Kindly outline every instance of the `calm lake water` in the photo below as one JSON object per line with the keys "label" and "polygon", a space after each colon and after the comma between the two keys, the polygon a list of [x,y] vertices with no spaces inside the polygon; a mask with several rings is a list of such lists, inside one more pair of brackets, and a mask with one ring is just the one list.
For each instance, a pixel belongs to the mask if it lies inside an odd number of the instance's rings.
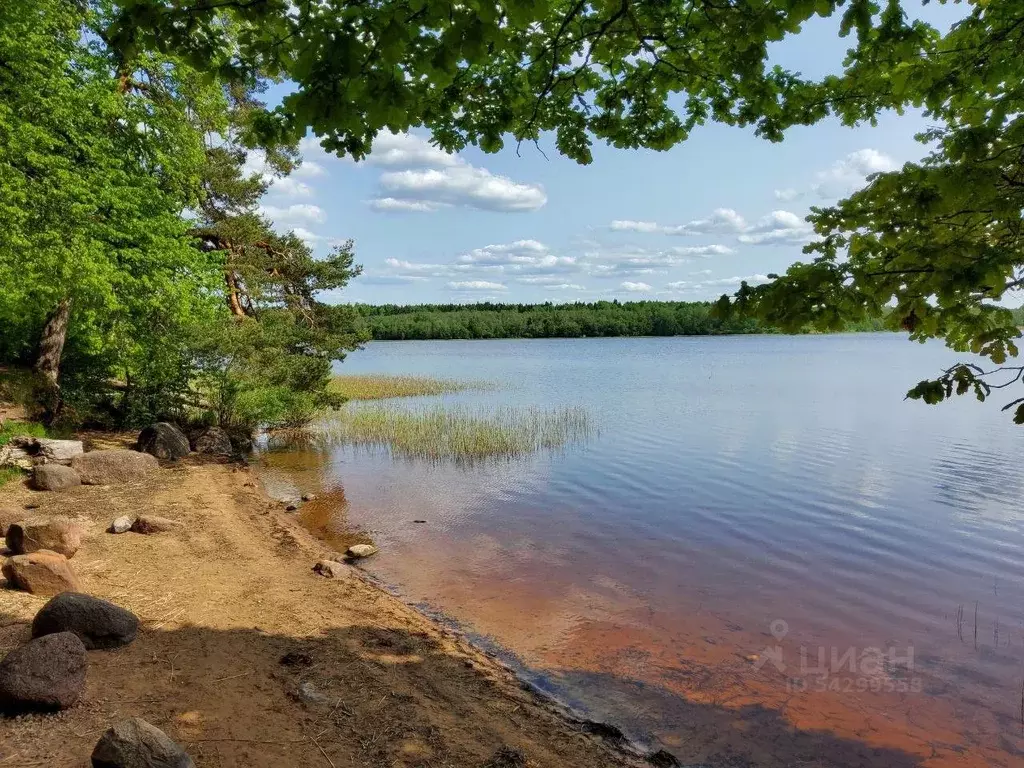
{"label": "calm lake water", "polygon": [[385,452],[347,447],[270,451],[262,457],[264,481],[277,495],[323,494],[302,512],[307,524],[329,537],[356,528],[371,535],[383,551],[364,566],[407,598],[441,612],[514,654],[531,681],[595,719],[614,723],[636,740],[669,748],[681,761],[733,766],[1024,766],[1024,432],[996,407],[966,399],[934,407],[902,400],[907,387],[959,359],[940,345],[916,345],[895,334],[373,343],[338,367],[345,373],[420,374],[495,382],[499,386],[436,399],[483,406],[583,406],[598,428],[594,437],[565,451],[472,466],[393,459]]}

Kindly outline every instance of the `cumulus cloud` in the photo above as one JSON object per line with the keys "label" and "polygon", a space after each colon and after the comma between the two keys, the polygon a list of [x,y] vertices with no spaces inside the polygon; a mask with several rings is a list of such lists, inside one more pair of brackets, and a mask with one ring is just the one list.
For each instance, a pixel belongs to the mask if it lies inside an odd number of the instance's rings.
{"label": "cumulus cloud", "polygon": [[786,188],[784,189],[778,189],[774,190],[774,197],[781,201],[787,202],[802,198],[803,193],[793,188]]}
{"label": "cumulus cloud", "polygon": [[407,133],[394,133],[385,131],[381,133],[374,139],[371,152],[366,161],[370,164],[386,167],[413,168],[440,168],[458,165],[462,162],[457,155],[450,154],[432,145],[421,137]]}
{"label": "cumulus cloud", "polygon": [[287,206],[264,205],[260,207],[261,214],[270,219],[275,223],[281,226],[286,226],[295,222],[317,223],[325,221],[327,215],[320,207],[307,203],[298,203]]}
{"label": "cumulus cloud", "polygon": [[558,283],[556,284],[550,284],[543,286],[545,290],[560,291],[583,291],[587,290],[585,286],[573,283]]}
{"label": "cumulus cloud", "polygon": [[826,199],[844,196],[854,191],[864,183],[866,177],[872,174],[894,170],[897,166],[896,162],[890,157],[875,149],[866,148],[851,153],[826,170],[816,174],[817,182],[811,187],[818,196]]}
{"label": "cumulus cloud", "polygon": [[627,292],[649,292],[653,289],[649,284],[642,282],[623,281],[620,285],[621,289]]}
{"label": "cumulus cloud", "polygon": [[446,204],[422,200],[401,199],[392,197],[376,198],[369,202],[370,207],[378,211],[432,212],[449,206]]}
{"label": "cumulus cloud", "polygon": [[704,281],[698,285],[705,287],[731,287],[738,286],[744,282],[753,285],[761,284],[769,282],[770,278],[766,275],[760,274],[741,276],[736,276]]}
{"label": "cumulus cloud", "polygon": [[387,197],[436,205],[447,205],[503,212],[532,211],[542,207],[548,200],[541,185],[516,182],[506,177],[493,174],[487,170],[464,163],[446,168],[409,169],[383,173],[380,178],[380,184]]}
{"label": "cumulus cloud", "polygon": [[744,232],[737,237],[741,243],[758,245],[797,243],[806,242],[813,234],[813,228],[798,215],[784,210],[776,210],[759,220],[756,224],[746,228]]}
{"label": "cumulus cloud", "polygon": [[306,244],[312,248],[321,243],[325,242],[326,238],[302,227],[294,227],[290,229],[296,236],[303,240]]}
{"label": "cumulus cloud", "polygon": [[684,235],[700,235],[741,232],[746,226],[746,222],[735,210],[727,208],[714,209],[711,215],[705,218],[695,220],[679,225],[663,225],[651,221],[615,220],[610,224],[610,228],[615,231],[628,231],[651,234]]}
{"label": "cumulus cloud", "polygon": [[321,177],[326,175],[326,171],[322,165],[314,161],[307,160],[303,160],[301,164],[290,174],[294,177],[305,178],[312,178]]}
{"label": "cumulus cloud", "polygon": [[364,274],[359,279],[361,283],[376,285],[405,285],[413,283],[424,282],[428,281],[427,277],[420,275],[402,275],[380,274]]}
{"label": "cumulus cloud", "polygon": [[471,281],[458,281],[446,283],[448,289],[460,291],[505,291],[507,287],[503,284],[489,281],[477,280]]}
{"label": "cumulus cloud", "polygon": [[675,247],[669,250],[673,253],[682,256],[694,256],[706,258],[717,255],[730,255],[736,253],[733,249],[721,244],[710,244],[712,245]]}

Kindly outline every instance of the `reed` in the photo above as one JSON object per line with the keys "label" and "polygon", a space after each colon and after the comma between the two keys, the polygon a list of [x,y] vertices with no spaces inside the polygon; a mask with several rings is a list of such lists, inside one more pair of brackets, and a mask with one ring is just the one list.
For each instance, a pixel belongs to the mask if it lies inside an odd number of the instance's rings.
{"label": "reed", "polygon": [[329,390],[349,400],[375,400],[393,398],[449,394],[479,387],[475,383],[449,379],[417,376],[375,375],[340,375],[333,377],[329,386]]}
{"label": "reed", "polygon": [[428,407],[410,408],[394,405],[361,405],[353,404],[338,411],[322,423],[323,434],[330,440],[352,445],[388,449],[394,455],[407,458],[469,462],[498,458],[515,458],[543,450],[555,450],[582,441],[594,431],[586,410],[577,406],[548,409],[504,407],[492,410],[477,407],[432,405]]}

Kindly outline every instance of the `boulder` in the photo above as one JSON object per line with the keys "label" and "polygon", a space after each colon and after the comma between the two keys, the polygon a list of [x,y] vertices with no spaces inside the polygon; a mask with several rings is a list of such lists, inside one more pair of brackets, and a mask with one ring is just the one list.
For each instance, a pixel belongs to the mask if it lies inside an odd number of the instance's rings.
{"label": "boulder", "polygon": [[8,559],[2,567],[2,573],[11,586],[40,596],[53,596],[66,591],[80,591],[81,587],[77,576],[65,556],[48,550],[41,550],[28,554],[16,555]]}
{"label": "boulder", "polygon": [[234,450],[230,439],[226,431],[216,426],[211,426],[200,431],[195,437],[192,443],[192,447],[195,452],[203,454],[229,456],[233,454]]}
{"label": "boulder", "polygon": [[180,528],[183,524],[178,521],[162,517],[150,515],[140,515],[132,524],[130,530],[137,533],[144,534],[151,534],[165,532]]}
{"label": "boulder", "polygon": [[32,487],[41,491],[60,491],[81,485],[81,479],[76,471],[69,466],[55,463],[35,465],[33,470]]}
{"label": "boulder", "polygon": [[71,466],[77,471],[83,484],[92,485],[106,485],[119,484],[141,480],[160,468],[156,458],[149,454],[125,449],[110,449],[89,452],[73,458]]}
{"label": "boulder", "polygon": [[85,688],[87,663],[86,648],[76,635],[70,632],[61,632],[34,639],[9,653],[0,664],[0,709],[13,713],[60,710],[72,706],[81,696]]}
{"label": "boulder", "polygon": [[33,638],[64,632],[70,632],[76,635],[88,650],[105,649],[127,645],[135,639],[139,626],[138,618],[129,611],[113,603],[85,594],[74,592],[64,592],[51,599],[36,615],[32,624],[32,634]]}
{"label": "boulder", "polygon": [[81,524],[70,520],[55,518],[38,518],[16,522],[10,525],[5,536],[8,548],[16,555],[26,554],[43,550],[55,552],[69,558],[73,557],[80,547],[85,530]]}
{"label": "boulder", "polygon": [[175,460],[186,456],[191,450],[188,439],[176,426],[168,422],[158,422],[143,429],[138,438],[138,450],[152,455],[158,458]]}
{"label": "boulder", "polygon": [[18,436],[11,439],[10,444],[23,450],[33,458],[35,464],[52,464],[69,465],[74,457],[84,453],[83,442],[76,440],[64,440],[26,436]]}
{"label": "boulder", "polygon": [[356,559],[369,557],[375,554],[379,551],[376,546],[369,544],[356,544],[349,547],[346,551],[346,555],[347,557]]}
{"label": "boulder", "polygon": [[127,516],[122,516],[115,519],[108,530],[112,533],[118,534],[127,532],[131,529],[135,522],[134,518]]}
{"label": "boulder", "polygon": [[325,559],[316,563],[313,568],[314,572],[326,578],[345,578],[351,574],[349,567],[339,562]]}
{"label": "boulder", "polygon": [[34,465],[33,457],[28,452],[21,448],[13,446],[9,444],[0,447],[0,466],[14,466],[23,469],[30,470]]}
{"label": "boulder", "polygon": [[92,768],[195,768],[195,763],[182,748],[159,729],[141,718],[130,718],[114,724],[98,741],[91,756]]}

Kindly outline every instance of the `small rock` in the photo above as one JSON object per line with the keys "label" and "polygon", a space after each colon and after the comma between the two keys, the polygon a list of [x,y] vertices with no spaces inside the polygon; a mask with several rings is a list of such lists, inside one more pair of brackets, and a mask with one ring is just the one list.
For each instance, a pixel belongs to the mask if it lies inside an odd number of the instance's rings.
{"label": "small rock", "polygon": [[64,709],[73,705],[81,696],[85,688],[87,663],[85,646],[72,632],[62,632],[35,639],[10,652],[0,663],[0,709],[15,713],[43,710],[48,711]]}
{"label": "small rock", "polygon": [[234,450],[229,436],[221,427],[211,426],[200,431],[194,438],[192,442],[192,449],[200,454],[229,456],[233,454]]}
{"label": "small rock", "polygon": [[3,564],[2,573],[11,586],[40,596],[53,596],[66,591],[81,591],[77,576],[64,555],[46,550],[40,550],[32,553],[13,556]]}
{"label": "small rock", "polygon": [[94,748],[91,758],[93,768],[195,768],[195,763],[183,749],[162,731],[141,718],[130,718],[117,723],[102,736]]}
{"label": "small rock", "polygon": [[142,534],[151,534],[165,532],[180,528],[183,524],[178,521],[158,516],[146,515],[142,515],[135,519],[130,528],[131,531]]}
{"label": "small rock", "polygon": [[356,544],[349,547],[346,552],[346,555],[351,558],[356,558],[356,559],[369,557],[375,554],[379,551],[378,548],[370,544]]}
{"label": "small rock", "polygon": [[113,648],[129,644],[134,640],[138,632],[139,622],[135,615],[115,604],[89,595],[73,592],[65,592],[51,599],[36,615],[32,624],[32,634],[34,638],[62,632],[73,632],[89,650]]}
{"label": "small rock", "polygon": [[11,466],[18,467],[22,469],[30,470],[34,465],[33,457],[24,449],[8,444],[0,447],[0,466]]}
{"label": "small rock", "polygon": [[298,510],[298,506],[294,503],[290,503],[285,507],[285,511],[286,511],[290,512]]}
{"label": "small rock", "polygon": [[311,493],[301,495],[301,501],[308,502],[316,500],[317,496]]}
{"label": "small rock", "polygon": [[150,454],[158,458],[174,460],[182,458],[190,453],[191,449],[188,439],[175,425],[168,422],[159,422],[145,427],[139,435],[137,445],[138,451]]}
{"label": "small rock", "polygon": [[69,520],[61,519],[40,518],[12,523],[6,533],[6,544],[15,555],[26,554],[42,550],[56,552],[68,558],[73,557],[81,545],[84,529],[81,524]]}
{"label": "small rock", "polygon": [[90,451],[72,459],[72,468],[77,471],[84,485],[106,485],[119,484],[141,480],[159,469],[159,465],[155,457],[146,453],[123,449],[112,449],[108,450]]}
{"label": "small rock", "polygon": [[352,575],[345,564],[335,561],[326,559],[317,562],[313,567],[313,571],[318,574],[327,578],[343,578]]}
{"label": "small rock", "polygon": [[81,479],[76,471],[69,466],[55,463],[36,465],[33,470],[32,487],[37,490],[44,491],[60,491],[81,485]]}
{"label": "small rock", "polygon": [[303,681],[297,688],[295,698],[307,703],[323,703],[328,701],[328,697],[317,689],[310,681]]}
{"label": "small rock", "polygon": [[134,518],[126,516],[122,516],[115,519],[108,530],[112,533],[119,534],[124,533],[130,530],[135,522]]}

